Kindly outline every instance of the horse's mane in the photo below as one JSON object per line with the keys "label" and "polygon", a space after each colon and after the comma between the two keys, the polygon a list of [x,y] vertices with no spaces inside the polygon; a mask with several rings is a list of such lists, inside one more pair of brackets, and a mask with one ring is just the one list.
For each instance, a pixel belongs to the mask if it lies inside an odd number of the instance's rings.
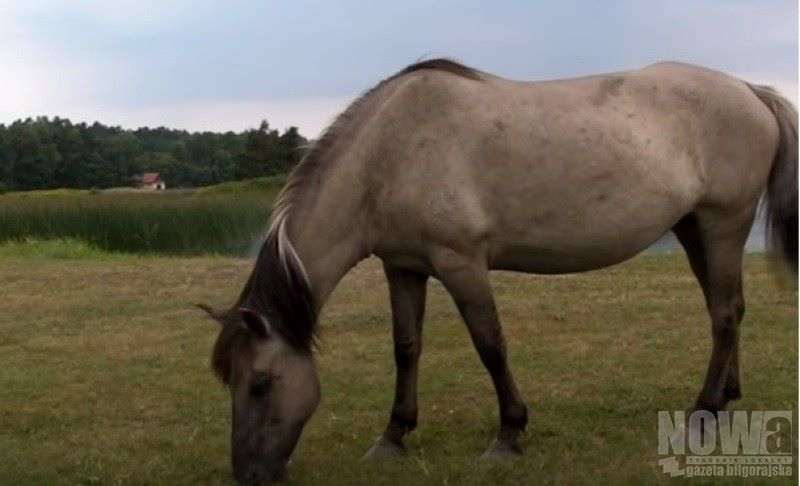
{"label": "horse's mane", "polygon": [[353,121],[359,119],[365,107],[375,94],[389,82],[409,73],[426,69],[446,72],[469,79],[478,80],[483,78],[479,72],[456,62],[446,59],[433,59],[413,64],[379,83],[356,99],[345,109],[313,144],[292,172],[286,184],[276,199],[267,236],[261,248],[252,272],[235,306],[221,319],[223,326],[214,349],[212,361],[216,372],[225,382],[230,375],[231,348],[243,331],[238,321],[238,308],[245,307],[257,311],[267,318],[272,329],[278,332],[298,351],[310,353],[314,342],[317,317],[309,283],[303,266],[286,234],[286,228],[294,207],[301,200],[321,166],[323,161],[343,130]]}

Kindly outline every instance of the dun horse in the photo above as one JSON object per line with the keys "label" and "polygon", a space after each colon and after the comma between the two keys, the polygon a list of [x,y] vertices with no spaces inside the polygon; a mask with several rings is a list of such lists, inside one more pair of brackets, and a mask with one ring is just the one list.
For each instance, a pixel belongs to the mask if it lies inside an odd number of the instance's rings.
{"label": "dun horse", "polygon": [[306,154],[277,200],[268,234],[246,285],[234,307],[224,312],[203,307],[222,324],[213,354],[213,368],[230,389],[233,408],[232,463],[236,479],[248,483],[267,482],[283,476],[288,459],[319,399],[319,385],[312,354],[317,314],[338,281],[359,261],[372,254],[382,259],[390,291],[397,372],[394,402],[386,430],[366,455],[376,458],[403,453],[403,437],[417,425],[417,380],[427,279],[437,277],[451,294],[494,385],[499,403],[500,429],[486,456],[503,457],[521,453],[517,440],[527,423],[527,410],[513,378],[489,280],[490,269],[547,274],[578,272],[609,266],[635,256],[669,231],[676,233],[707,301],[713,344],[706,378],[695,404],[696,409],[717,411],[741,396],[737,353],[739,324],[743,316],[742,251],[763,192],[770,239],[797,270],[797,114],[795,108],[771,88],[753,85],[719,72],[680,63],[662,63],[635,71],[557,81],[523,82],[507,80],[441,58],[414,64],[380,83],[348,107]]}

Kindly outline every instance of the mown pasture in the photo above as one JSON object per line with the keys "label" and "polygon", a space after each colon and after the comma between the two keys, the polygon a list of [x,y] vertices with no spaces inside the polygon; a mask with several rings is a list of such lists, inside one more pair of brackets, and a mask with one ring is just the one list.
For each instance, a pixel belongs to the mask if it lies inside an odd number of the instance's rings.
{"label": "mown pasture", "polygon": [[[509,463],[494,464],[475,460],[488,444],[497,424],[495,394],[450,300],[438,283],[431,284],[426,320],[420,382],[420,426],[408,439],[408,457],[384,463],[363,463],[359,459],[384,426],[391,405],[394,375],[387,289],[377,260],[363,261],[339,286],[321,316],[318,361],[324,399],[305,431],[291,464],[289,484],[652,484],[672,482],[657,468],[657,411],[687,409],[698,391],[709,356],[709,326],[701,294],[682,254],[650,254],[599,272],[549,277],[497,272],[492,280],[509,345],[511,364],[530,410],[531,422],[523,441],[525,457]],[[110,254],[76,241],[39,242],[0,244],[0,404],[0,484],[229,484],[229,398],[209,370],[209,352],[217,331],[213,325],[191,303],[230,304],[241,289],[252,262],[247,259],[215,257],[179,258]],[[748,307],[740,338],[744,396],[732,409],[797,411],[797,291],[775,277],[765,256],[750,254],[745,261],[745,291]],[[720,479],[719,484],[797,483],[796,475],[779,480]]]}

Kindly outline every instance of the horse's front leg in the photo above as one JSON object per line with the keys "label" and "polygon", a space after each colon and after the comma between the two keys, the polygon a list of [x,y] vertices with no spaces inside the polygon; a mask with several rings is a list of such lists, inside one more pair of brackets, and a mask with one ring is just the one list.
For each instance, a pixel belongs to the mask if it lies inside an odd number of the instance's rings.
{"label": "horse's front leg", "polygon": [[490,375],[498,397],[501,426],[497,438],[482,457],[492,459],[502,459],[519,455],[522,451],[518,443],[518,437],[527,425],[527,408],[521,398],[514,379],[508,366],[506,344],[498,317],[489,281],[488,271],[484,258],[469,258],[455,252],[448,251],[442,253],[434,264],[437,275],[452,296],[467,326],[473,342],[483,363]]}
{"label": "horse's front leg", "polygon": [[396,382],[395,397],[389,423],[383,434],[366,454],[365,458],[380,458],[393,457],[404,453],[403,437],[416,427],[418,410],[417,401],[417,387],[418,365],[421,349],[421,332],[425,305],[426,285],[429,276],[383,265],[389,285],[393,322],[394,351],[396,366]]}

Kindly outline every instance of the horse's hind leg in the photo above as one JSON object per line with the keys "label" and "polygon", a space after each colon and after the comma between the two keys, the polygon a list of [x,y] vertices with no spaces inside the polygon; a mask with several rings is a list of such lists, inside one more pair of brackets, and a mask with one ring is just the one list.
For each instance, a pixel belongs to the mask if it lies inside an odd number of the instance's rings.
{"label": "horse's hind leg", "polygon": [[416,427],[418,410],[417,403],[417,387],[418,365],[421,349],[421,334],[424,312],[428,276],[384,265],[385,271],[389,285],[393,324],[394,349],[396,368],[396,385],[394,402],[389,423],[383,434],[366,454],[365,459],[377,459],[397,456],[404,452],[403,437]]}
{"label": "horse's hind leg", "polygon": [[445,251],[432,261],[436,274],[453,298],[468,328],[470,335],[482,361],[492,379],[498,397],[501,427],[497,438],[483,456],[487,458],[498,459],[516,456],[522,452],[518,444],[518,437],[527,424],[527,409],[521,398],[507,362],[506,345],[498,317],[489,281],[487,265],[483,258],[470,258],[452,251]]}
{"label": "horse's hind leg", "polygon": [[[705,297],[707,305],[709,305],[708,282],[704,247],[696,215],[691,213],[680,220],[673,230],[686,253],[692,270],[698,281]],[[737,340],[733,348],[729,364],[723,395],[726,401],[739,399],[741,395],[738,362],[738,332]]]}
{"label": "horse's hind leg", "polygon": [[738,362],[738,337],[739,327],[744,311],[744,302],[742,294],[742,256],[746,239],[752,224],[755,207],[733,214],[722,215],[712,212],[689,215],[680,221],[674,230],[687,253],[691,266],[703,289],[712,323],[713,348],[708,370],[703,388],[694,408],[715,412],[724,408],[728,401],[740,397]]}

